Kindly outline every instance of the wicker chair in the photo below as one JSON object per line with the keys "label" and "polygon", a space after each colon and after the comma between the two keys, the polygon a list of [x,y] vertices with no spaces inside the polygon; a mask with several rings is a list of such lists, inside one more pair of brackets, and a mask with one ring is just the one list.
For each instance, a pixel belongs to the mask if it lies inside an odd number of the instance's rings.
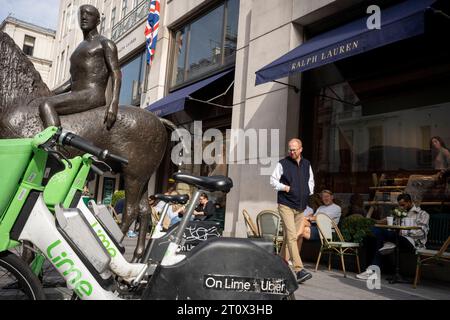
{"label": "wicker chair", "polygon": [[[346,272],[344,258],[345,255],[354,255],[356,259],[358,273],[361,273],[358,250],[360,243],[345,242],[345,241],[337,225],[327,214],[319,212],[316,216],[316,221],[319,232],[321,242],[321,246],[318,258],[316,264],[315,271],[317,271],[320,260],[323,252],[329,252],[328,266],[328,270],[331,270],[331,254],[335,254],[340,256],[344,277],[346,277]],[[333,234],[332,229],[334,229],[338,237],[339,241],[333,241]]]}
{"label": "wicker chair", "polygon": [[446,262],[450,262],[450,252],[446,252],[446,251],[450,244],[450,235],[445,242],[439,250],[419,249],[416,251],[417,257],[417,264],[415,278],[413,286],[416,288],[420,278],[421,272],[421,267],[424,265],[428,265],[433,263]]}
{"label": "wicker chair", "polygon": [[242,212],[243,213],[244,219],[247,229],[247,237],[260,237],[257,226],[256,225],[245,208]]}
{"label": "wicker chair", "polygon": [[282,221],[280,215],[276,211],[270,210],[263,210],[258,214],[256,219],[260,236],[264,238],[272,239],[274,243],[275,250],[278,255],[281,248],[283,242],[282,225]]}

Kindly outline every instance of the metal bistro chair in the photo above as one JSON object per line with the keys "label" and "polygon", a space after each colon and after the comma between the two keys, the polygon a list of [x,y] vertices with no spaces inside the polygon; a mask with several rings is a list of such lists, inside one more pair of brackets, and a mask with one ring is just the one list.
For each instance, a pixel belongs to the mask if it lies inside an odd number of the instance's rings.
{"label": "metal bistro chair", "polygon": [[417,264],[415,277],[413,286],[416,288],[420,278],[421,272],[421,266],[430,264],[435,263],[446,262],[450,262],[450,252],[446,252],[446,251],[450,244],[450,235],[445,242],[439,250],[419,249],[417,251]]}
{"label": "metal bistro chair", "polygon": [[252,219],[246,209],[243,209],[242,214],[243,212],[244,219],[247,229],[247,237],[250,238],[260,237],[257,227]]}
{"label": "metal bistro chair", "polygon": [[[341,260],[344,277],[346,277],[346,272],[344,258],[345,255],[355,255],[357,265],[358,273],[360,273],[360,265],[359,260],[358,249],[360,245],[359,243],[345,242],[345,241],[337,225],[327,214],[319,212],[316,216],[316,221],[319,232],[321,242],[321,246],[318,258],[316,264],[315,271],[317,271],[321,256],[323,252],[329,252],[328,266],[328,270],[331,270],[331,254],[339,255]],[[333,234],[332,229],[334,229],[338,237],[339,241],[333,241]]]}
{"label": "metal bistro chair", "polygon": [[279,253],[283,242],[282,227],[282,221],[280,215],[276,211],[270,210],[263,210],[258,214],[256,219],[260,236],[264,238],[272,239],[274,243],[275,250],[277,254]]}

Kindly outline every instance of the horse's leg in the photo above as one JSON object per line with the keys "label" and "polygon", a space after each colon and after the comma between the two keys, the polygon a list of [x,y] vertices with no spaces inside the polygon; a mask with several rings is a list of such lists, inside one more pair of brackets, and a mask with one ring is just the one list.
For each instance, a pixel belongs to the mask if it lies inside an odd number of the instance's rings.
{"label": "horse's leg", "polygon": [[137,262],[139,258],[143,255],[145,248],[146,235],[150,225],[150,208],[148,202],[146,189],[145,191],[144,189],[139,206],[139,216],[140,220],[139,227],[139,233],[137,245],[134,253],[132,262]]}
{"label": "horse's leg", "polygon": [[132,223],[136,220],[139,210],[139,203],[142,192],[142,185],[139,180],[127,174],[124,174],[125,192],[125,208],[122,219],[121,227],[122,233],[127,233]]}

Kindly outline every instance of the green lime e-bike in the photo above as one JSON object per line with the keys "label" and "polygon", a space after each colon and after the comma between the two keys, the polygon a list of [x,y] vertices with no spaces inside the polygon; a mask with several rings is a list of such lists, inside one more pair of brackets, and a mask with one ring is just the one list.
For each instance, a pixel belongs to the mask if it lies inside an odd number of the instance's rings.
{"label": "green lime e-bike", "polygon": [[[54,127],[50,127],[31,139],[12,139],[0,140],[0,189],[2,193],[0,200],[0,277],[1,299],[6,298],[18,299],[22,298],[39,299],[44,298],[42,287],[36,276],[25,263],[10,251],[25,241],[32,242],[63,276],[69,287],[81,298],[106,299],[115,299],[113,288],[115,284],[110,267],[112,257],[118,261],[115,265],[119,266],[118,274],[126,278],[138,273],[147,265],[141,264],[130,264],[120,255],[116,254],[116,247],[108,248],[112,242],[97,219],[93,218],[91,213],[83,203],[84,210],[91,214],[90,221],[78,209],[71,209],[81,205],[83,201],[80,197],[90,170],[102,171],[93,163],[97,158],[115,160],[126,164],[127,160],[93,146],[74,134],[63,132]],[[53,148],[58,144],[70,146],[91,154],[63,160],[60,153]],[[49,154],[63,166],[59,172],[52,172]],[[39,269],[44,260],[40,255],[33,265],[35,269]]]}

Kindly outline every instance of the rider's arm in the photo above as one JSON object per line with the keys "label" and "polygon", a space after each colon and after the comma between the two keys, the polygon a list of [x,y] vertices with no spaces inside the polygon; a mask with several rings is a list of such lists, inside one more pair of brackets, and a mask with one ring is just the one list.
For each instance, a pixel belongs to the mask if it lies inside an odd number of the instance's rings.
{"label": "rider's arm", "polygon": [[71,90],[71,86],[72,84],[70,78],[69,80],[65,82],[65,83],[54,90],[52,92],[53,94],[58,95],[60,94],[69,92]]}
{"label": "rider's arm", "polygon": [[112,89],[113,91],[111,104],[119,104],[119,99],[121,83],[121,73],[118,58],[118,53],[116,45],[112,41],[108,40],[109,41],[105,41],[104,47],[105,51],[105,60],[111,76],[112,80]]}
{"label": "rider's arm", "polygon": [[111,114],[109,117],[113,117],[115,119],[105,119],[107,122],[107,126],[110,127],[114,122],[117,114],[119,101],[120,90],[121,84],[121,73],[118,58],[118,53],[116,45],[111,40],[107,40],[103,42],[103,46],[105,53],[105,59],[107,66],[109,70],[112,81],[112,100],[107,112]]}

